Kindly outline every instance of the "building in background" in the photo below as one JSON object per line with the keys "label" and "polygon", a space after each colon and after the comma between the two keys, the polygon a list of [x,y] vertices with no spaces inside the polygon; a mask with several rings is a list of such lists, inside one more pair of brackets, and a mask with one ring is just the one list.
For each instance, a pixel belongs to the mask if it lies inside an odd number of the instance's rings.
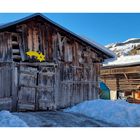
{"label": "building in background", "polygon": [[105,64],[103,66],[101,70],[101,77],[102,81],[106,83],[106,85],[110,88],[111,98],[113,100],[120,98],[124,99],[128,99],[128,101],[138,103],[140,103],[140,55],[132,55],[130,56],[124,56],[120,57],[115,60],[111,61],[109,61]]}

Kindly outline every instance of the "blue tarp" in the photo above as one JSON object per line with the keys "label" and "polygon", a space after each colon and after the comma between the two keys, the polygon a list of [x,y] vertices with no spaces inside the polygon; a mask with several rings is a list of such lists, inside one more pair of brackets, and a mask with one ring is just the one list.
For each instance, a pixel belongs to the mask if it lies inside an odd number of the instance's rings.
{"label": "blue tarp", "polygon": [[104,82],[100,82],[100,98],[103,99],[110,99],[110,89],[108,88]]}

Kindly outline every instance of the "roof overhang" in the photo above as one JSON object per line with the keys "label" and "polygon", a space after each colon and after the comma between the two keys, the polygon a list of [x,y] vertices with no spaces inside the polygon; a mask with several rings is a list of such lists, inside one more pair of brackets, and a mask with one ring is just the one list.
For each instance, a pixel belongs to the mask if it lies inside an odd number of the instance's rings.
{"label": "roof overhang", "polygon": [[30,20],[35,17],[40,17],[44,19],[45,20],[58,28],[59,28],[68,34],[69,34],[75,38],[76,38],[80,41],[81,41],[93,49],[94,49],[102,53],[104,55],[100,56],[104,58],[102,59],[113,58],[115,57],[115,54],[111,51],[103,46],[92,41],[90,41],[80,36],[65,28],[51,20],[42,14],[38,13],[37,13],[26,17],[19,20],[17,20],[13,22],[8,23],[1,26],[0,27],[0,31],[3,31],[11,27],[11,26],[15,26],[19,24],[21,24],[29,20]]}

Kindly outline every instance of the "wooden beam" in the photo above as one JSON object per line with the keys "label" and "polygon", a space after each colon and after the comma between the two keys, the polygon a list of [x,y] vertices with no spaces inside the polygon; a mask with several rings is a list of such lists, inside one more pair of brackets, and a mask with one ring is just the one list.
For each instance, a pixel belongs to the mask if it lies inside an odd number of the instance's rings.
{"label": "wooden beam", "polygon": [[107,69],[103,68],[101,70],[101,75],[104,76],[102,75],[106,75],[113,74],[111,75],[115,74],[119,74],[130,73],[140,73],[140,66],[131,66],[133,67],[128,67],[114,68],[105,68]]}

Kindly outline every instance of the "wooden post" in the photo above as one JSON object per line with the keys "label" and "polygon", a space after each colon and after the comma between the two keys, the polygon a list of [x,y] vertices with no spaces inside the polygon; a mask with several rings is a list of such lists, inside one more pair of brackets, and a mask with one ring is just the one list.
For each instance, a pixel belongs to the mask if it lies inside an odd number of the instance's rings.
{"label": "wooden post", "polygon": [[14,63],[12,63],[12,111],[17,111],[17,98],[18,94],[17,96],[18,89],[17,91],[18,86],[17,88],[18,82],[18,70]]}
{"label": "wooden post", "polygon": [[54,98],[54,103],[55,101],[54,105],[54,109],[56,109],[57,108],[59,104],[59,100],[60,88],[61,83],[60,80],[60,65],[58,65],[55,69],[55,82],[54,95],[55,93]]}

